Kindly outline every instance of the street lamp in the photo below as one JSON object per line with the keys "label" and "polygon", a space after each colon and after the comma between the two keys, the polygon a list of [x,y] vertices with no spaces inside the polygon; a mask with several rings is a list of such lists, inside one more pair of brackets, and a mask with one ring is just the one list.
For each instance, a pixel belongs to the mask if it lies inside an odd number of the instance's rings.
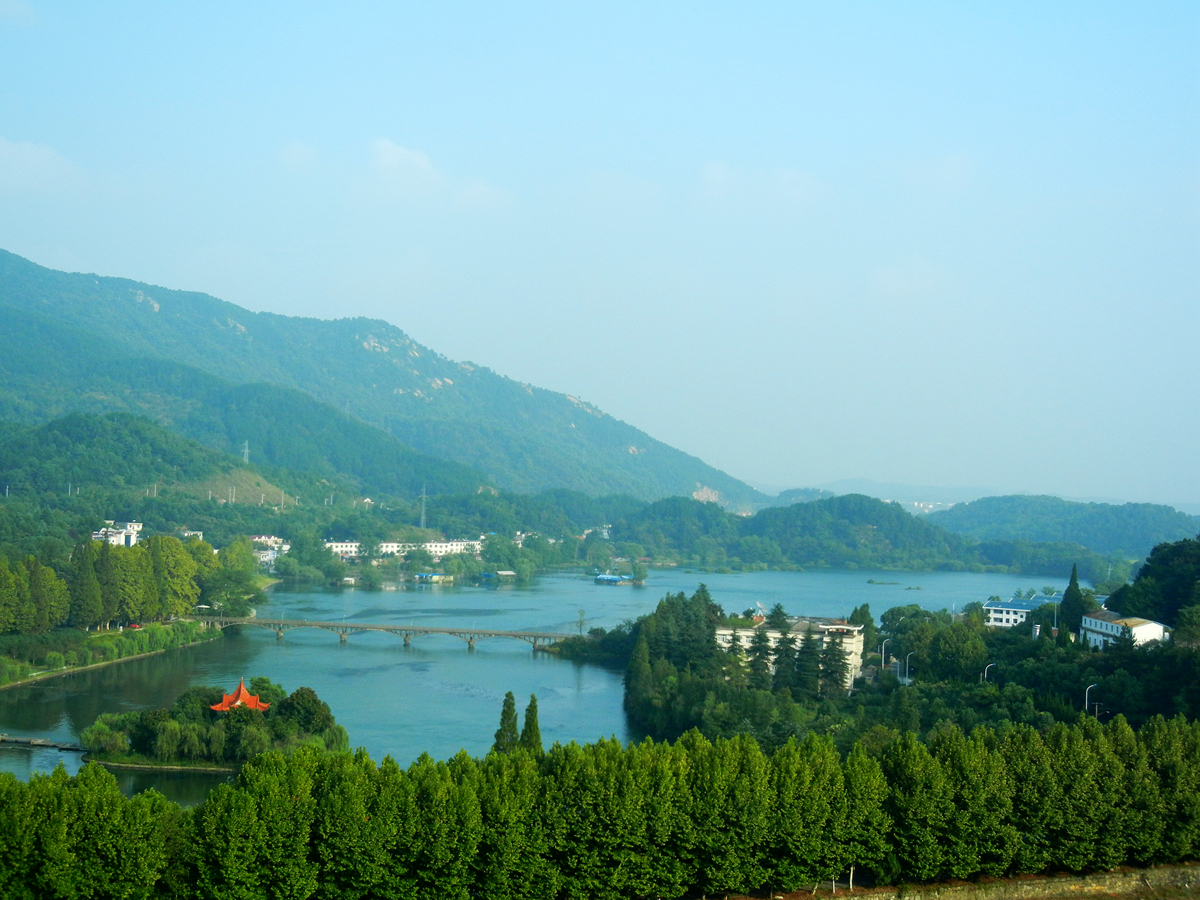
{"label": "street lamp", "polygon": [[886,638],[882,643],[881,648],[882,660],[881,664],[881,668],[886,668],[886,645],[892,638]]}
{"label": "street lamp", "polygon": [[909,674],[910,662],[911,657],[916,651],[912,651],[907,654],[905,664],[905,680],[906,686],[910,684],[910,678]]}
{"label": "street lamp", "polygon": [[1098,684],[1092,684],[1087,687],[1085,691],[1085,715],[1088,708],[1088,697],[1090,690],[1094,687],[1098,686]]}
{"label": "street lamp", "polygon": [[981,683],[986,682],[987,678],[987,671],[996,664],[988,664],[983,671],[981,678]]}

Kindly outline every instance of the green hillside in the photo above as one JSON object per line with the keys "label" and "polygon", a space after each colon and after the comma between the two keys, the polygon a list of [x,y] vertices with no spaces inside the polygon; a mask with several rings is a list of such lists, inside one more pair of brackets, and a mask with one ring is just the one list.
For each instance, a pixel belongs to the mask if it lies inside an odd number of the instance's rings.
{"label": "green hillside", "polygon": [[984,498],[926,516],[929,521],[956,533],[979,540],[1006,540],[1077,543],[1103,554],[1116,554],[1134,558],[1146,556],[1157,544],[1193,537],[1200,529],[1200,520],[1165,505],[1127,503],[1122,505],[1073,502],[1050,496],[1015,495]]}
{"label": "green hillside", "polygon": [[[302,391],[390,434],[420,452],[475,468],[506,489],[529,492],[551,488],[568,488],[594,495],[626,494],[644,499],[690,494],[703,487],[718,492],[723,503],[748,509],[768,499],[748,486],[577,399],[507,379],[483,367],[447,359],[411,340],[403,331],[385,322],[358,318],[329,321],[256,313],[203,294],[170,290],[123,279],[56,272],[0,250],[0,314],[24,312],[41,318],[30,330],[26,354],[31,362],[55,353],[60,322],[75,330],[62,344],[77,342],[81,332],[118,358],[167,360],[198,369],[232,384],[263,383]],[[70,360],[58,360],[44,372],[50,383],[40,393],[59,396],[57,374],[71,368]],[[95,409],[121,399],[106,388],[80,400]],[[58,410],[81,408],[71,398],[58,397]],[[123,373],[113,368],[118,383]]]}
{"label": "green hillside", "polygon": [[426,488],[430,493],[472,492],[489,479],[469,467],[414,451],[391,436],[299,391],[268,384],[236,385],[187,365],[167,360],[128,357],[121,346],[35,314],[8,309],[0,336],[0,419],[38,423],[75,411],[98,414],[116,410],[148,417],[213,449],[238,454],[249,441],[252,463],[327,477],[347,476],[358,493],[413,497]]}

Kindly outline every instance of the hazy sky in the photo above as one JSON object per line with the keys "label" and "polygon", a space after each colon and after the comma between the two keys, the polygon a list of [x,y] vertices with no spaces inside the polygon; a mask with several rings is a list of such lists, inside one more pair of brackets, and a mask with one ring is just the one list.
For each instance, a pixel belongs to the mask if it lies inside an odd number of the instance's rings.
{"label": "hazy sky", "polygon": [[476,4],[72,3],[0,1],[0,246],[57,269],[92,271],[211,293],[253,309],[325,317],[384,317],[438,352],[582,398],[742,478],[787,488],[848,477],[1181,503],[1200,503],[1200,3],[1172,3]]}

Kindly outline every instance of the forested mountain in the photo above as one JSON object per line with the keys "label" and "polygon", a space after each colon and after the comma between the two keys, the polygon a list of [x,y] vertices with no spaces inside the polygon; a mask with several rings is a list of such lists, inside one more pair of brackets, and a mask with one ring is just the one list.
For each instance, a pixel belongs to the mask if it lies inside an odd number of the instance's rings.
{"label": "forested mountain", "polygon": [[0,337],[0,420],[38,422],[74,411],[97,413],[119,410],[150,417],[180,434],[218,450],[240,454],[244,442],[249,442],[252,462],[269,467],[280,467],[328,478],[347,476],[361,494],[414,497],[424,489],[432,493],[470,492],[489,482],[486,476],[466,466],[416,452],[393,437],[297,389],[259,383],[237,385],[187,365],[169,360],[128,357],[120,345],[54,322],[44,315],[8,310]]}
{"label": "forested mountain", "polygon": [[[387,322],[359,318],[330,321],[256,313],[203,294],[170,290],[128,280],[52,271],[0,250],[0,313],[7,319],[24,318],[26,378],[42,380],[37,393],[59,413],[70,410],[121,408],[120,390],[104,386],[77,400],[71,385],[72,363],[64,349],[84,341],[106,349],[112,383],[123,383],[123,364],[139,359],[168,360],[198,369],[233,384],[263,383],[302,391],[392,435],[420,452],[476,468],[506,489],[524,491],[566,487],[594,495],[626,494],[648,500],[708,488],[719,493],[723,503],[749,508],[768,499],[748,486],[573,397],[519,383],[471,363],[452,361],[422,346]],[[6,373],[0,387],[8,392],[10,407],[22,404]],[[41,400],[26,404],[26,413],[47,408]],[[169,407],[179,395],[163,397]]]}
{"label": "forested mountain", "polygon": [[910,515],[897,503],[887,503],[872,497],[851,494],[783,507],[766,508],[751,516],[735,515],[717,505],[688,498],[669,498],[645,505],[612,523],[611,539],[628,556],[648,555],[717,568],[803,567],[986,570],[993,569],[1066,578],[1076,563],[1082,576],[1098,585],[1111,580],[1122,584],[1131,571],[1127,562],[1103,556],[1071,542],[988,541],[979,543],[948,531],[922,517]]}
{"label": "forested mountain", "polygon": [[1163,505],[1126,503],[1122,505],[1072,502],[1051,496],[1016,495],[988,497],[929,514],[926,519],[953,532],[979,540],[1008,540],[1077,543],[1103,554],[1117,554],[1136,558],[1145,557],[1156,544],[1194,536],[1200,529],[1200,519]]}
{"label": "forested mountain", "polygon": [[237,460],[169,432],[147,420],[124,414],[101,416],[73,414],[41,426],[26,426],[0,423],[0,480],[19,489],[18,494],[50,492],[66,494],[69,486],[135,486],[140,490],[153,483],[201,482],[236,468]]}

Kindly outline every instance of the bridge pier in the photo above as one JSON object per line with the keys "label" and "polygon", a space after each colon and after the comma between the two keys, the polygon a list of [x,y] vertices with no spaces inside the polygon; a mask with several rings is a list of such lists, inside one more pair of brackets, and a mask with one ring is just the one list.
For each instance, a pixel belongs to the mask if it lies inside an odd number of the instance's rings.
{"label": "bridge pier", "polygon": [[277,640],[282,640],[284,635],[284,634],[283,630],[277,630],[276,633],[275,631]]}
{"label": "bridge pier", "polygon": [[472,637],[468,637],[467,641],[469,650],[473,652],[475,645],[475,639],[472,635]]}
{"label": "bridge pier", "polygon": [[347,633],[343,631],[339,633],[339,638],[342,643],[346,642],[347,637]]}
{"label": "bridge pier", "polygon": [[403,637],[403,643],[405,647],[409,647],[411,642],[411,634],[405,633]]}

